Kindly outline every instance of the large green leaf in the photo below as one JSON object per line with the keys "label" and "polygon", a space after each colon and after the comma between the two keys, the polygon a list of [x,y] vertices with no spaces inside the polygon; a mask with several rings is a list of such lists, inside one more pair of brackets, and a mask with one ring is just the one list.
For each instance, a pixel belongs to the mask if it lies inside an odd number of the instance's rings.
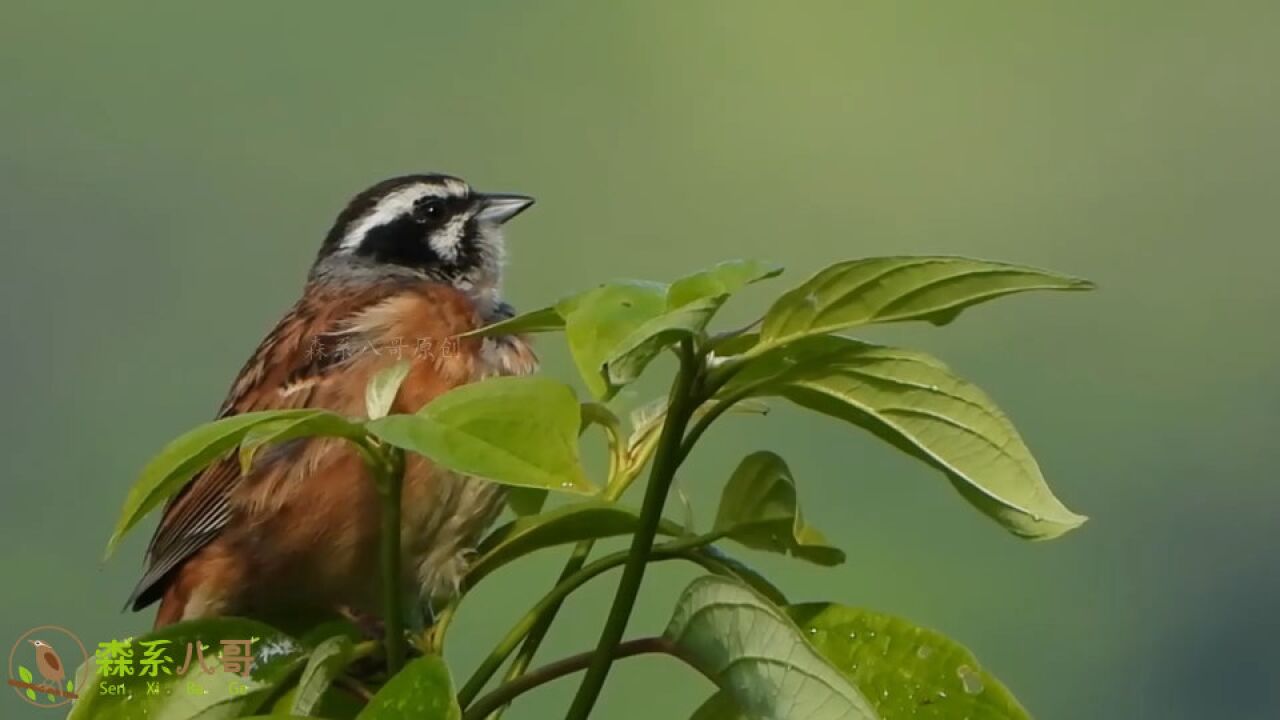
{"label": "large green leaf", "polygon": [[686,276],[672,283],[667,293],[667,305],[669,309],[677,308],[699,300],[718,298],[725,298],[736,293],[748,285],[778,276],[782,271],[782,267],[755,260],[739,259],[722,262],[709,269]]}
{"label": "large green leaf", "polygon": [[716,683],[752,718],[799,720],[871,720],[879,718],[866,698],[805,640],[800,631],[783,612],[754,591],[740,583],[717,576],[704,576],[693,581],[685,590],[664,635],[678,646],[679,655]]}
{"label": "large green leaf", "polygon": [[252,466],[254,457],[264,447],[304,437],[320,436],[339,437],[355,441],[365,438],[366,433],[362,425],[332,412],[321,410],[311,410],[302,416],[276,419],[256,424],[246,432],[239,442],[239,458],[242,472],[247,474]]}
{"label": "large green leaf", "polygon": [[[213,720],[253,714],[287,681],[295,675],[306,659],[304,648],[292,638],[264,624],[239,618],[220,618],[185,622],[166,627],[130,641],[132,675],[126,677],[106,676],[100,671],[92,681],[81,685],[83,690],[67,720],[132,720],[143,717],[153,720]],[[250,640],[251,668],[247,678],[222,666],[223,640],[238,641]],[[143,676],[141,660],[147,655],[148,646],[159,661],[155,677]],[[204,642],[204,668],[200,664],[196,644]],[[178,673],[187,659],[188,646],[190,650],[190,665],[182,675]],[[102,690],[123,687],[123,694],[111,694]],[[156,692],[148,693],[148,681],[156,683]]]}
{"label": "large green leaf", "polygon": [[457,704],[448,669],[441,657],[433,655],[428,655],[413,660],[402,670],[388,681],[358,716],[358,720],[461,720],[461,711]]}
{"label": "large green leaf", "polygon": [[724,488],[713,530],[753,549],[787,554],[822,565],[836,565],[844,562],[845,556],[841,550],[829,545],[819,531],[805,523],[798,505],[795,483],[784,460],[772,452],[759,451],[744,458]]}
{"label": "large green leaf", "polygon": [[376,436],[393,445],[424,455],[438,464],[452,470],[482,477],[502,484],[583,493],[594,491],[580,463],[577,438],[580,424],[580,407],[571,387],[543,377],[503,377],[461,386],[431,401],[415,415],[394,415],[370,421],[366,427]]}
{"label": "large green leaf", "polygon": [[[787,607],[786,612],[803,631],[808,641],[867,697],[883,720],[1031,720],[1029,715],[1001,683],[984,670],[969,651],[942,635],[892,616],[833,604],[815,603]],[[738,720],[745,717],[730,695],[719,691],[695,712],[692,720]]]}
{"label": "large green leaf", "polygon": [[[478,549],[479,557],[472,563],[468,576],[469,582],[473,583],[513,560],[541,549],[566,544],[630,534],[639,526],[639,514],[634,510],[603,501],[590,501],[561,506],[541,514],[522,517],[495,530],[486,537]],[[681,528],[663,519],[659,527],[659,533],[671,536],[680,535]]]}
{"label": "large green leaf", "polygon": [[611,385],[620,386],[635,381],[654,358],[666,348],[686,338],[700,338],[705,334],[708,323],[729,296],[751,283],[778,275],[782,268],[752,260],[733,260],[677,280],[666,290],[666,310],[636,328],[616,346],[605,362],[606,377]]}
{"label": "large green leaf", "polygon": [[830,266],[779,298],[765,315],[757,353],[805,336],[828,333],[867,324],[919,320],[942,324],[951,321],[966,307],[1009,294],[1033,290],[1085,290],[1094,287],[1088,281],[1021,266],[956,257],[882,257],[843,262]]}
{"label": "large green leaf", "polygon": [[293,714],[305,716],[310,715],[319,704],[333,680],[341,673],[351,659],[353,645],[351,639],[345,635],[337,635],[320,642],[311,653],[296,687],[290,709]]}
{"label": "large green leaf", "polygon": [[758,395],[780,395],[809,408],[856,424],[943,471],[965,498],[1015,534],[1034,539],[1053,538],[1077,527],[1087,519],[1070,511],[1052,494],[1037,464],[1010,421],[979,388],[953,375],[943,364],[926,354],[873,345],[837,336],[814,336],[786,345],[749,362],[725,387],[724,394],[750,391]]}
{"label": "large green leaf", "polygon": [[882,717],[888,720],[950,720],[955,717],[976,720],[1029,720],[1029,715],[1006,688],[982,667],[967,649],[942,635],[893,616],[834,604],[811,603],[793,606],[786,609],[792,620],[804,630],[809,641],[870,699]]}
{"label": "large green leaf", "polygon": [[665,312],[666,284],[628,281],[606,284],[560,303],[557,308],[565,320],[565,332],[574,361],[587,387],[594,397],[603,399],[611,397],[618,387],[608,380],[606,364],[635,331]]}
{"label": "large green leaf", "polygon": [[505,335],[547,332],[562,329],[565,321],[555,306],[543,308],[518,315],[463,334],[458,337],[477,336],[485,337]]}
{"label": "large green leaf", "polygon": [[113,533],[107,545],[106,556],[110,556],[126,533],[150,512],[179,490],[199,471],[237,446],[246,433],[259,424],[275,420],[299,419],[317,411],[304,409],[245,413],[225,418],[197,427],[172,441],[146,465],[139,478],[130,489]]}

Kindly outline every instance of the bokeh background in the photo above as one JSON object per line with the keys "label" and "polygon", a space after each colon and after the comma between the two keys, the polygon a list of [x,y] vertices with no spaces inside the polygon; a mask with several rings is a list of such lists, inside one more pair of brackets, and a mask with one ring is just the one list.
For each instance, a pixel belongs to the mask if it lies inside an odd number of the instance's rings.
{"label": "bokeh background", "polygon": [[[887,252],[964,254],[1040,265],[1096,280],[1094,294],[1022,296],[971,311],[950,328],[890,327],[872,337],[930,349],[989,390],[1019,425],[1058,494],[1092,522],[1055,543],[1024,544],[970,510],[935,473],[831,421],[781,407],[768,418],[732,418],[710,436],[680,481],[704,523],[731,465],[749,450],[774,448],[792,461],[809,519],[850,555],[835,571],[744,552],[799,599],[832,599],[900,614],[966,642],[1039,718],[1275,718],[1280,712],[1280,493],[1274,458],[1280,411],[1280,282],[1280,3],[1247,1],[703,2],[268,3],[204,4],[6,0],[0,16],[0,375],[3,382],[0,641],[47,622],[70,627],[90,643],[141,632],[151,618],[118,612],[138,573],[145,531],[103,565],[102,545],[135,472],[168,438],[210,417],[241,362],[294,297],[321,236],[346,197],[383,176],[432,168],[462,175],[481,188],[526,191],[541,202],[511,226],[510,299],[526,309],[611,276],[668,279],[732,256],[772,259],[790,268],[783,279],[734,301],[725,321],[749,320],[773,294],[833,260]],[[491,580],[465,606],[449,658],[463,675],[549,582],[564,558],[556,551]],[[685,717],[711,686],[661,658],[619,665],[600,706],[600,718]],[[595,639],[616,576],[592,585],[568,606],[551,644],[557,654],[587,648]],[[652,574],[632,632],[660,629],[689,570],[664,566]],[[576,685],[565,680],[526,697],[511,717],[557,717]],[[549,373],[569,379],[572,369],[554,337],[543,343]],[[4,694],[0,717],[50,717]],[[652,382],[622,400],[633,405],[661,388]]]}

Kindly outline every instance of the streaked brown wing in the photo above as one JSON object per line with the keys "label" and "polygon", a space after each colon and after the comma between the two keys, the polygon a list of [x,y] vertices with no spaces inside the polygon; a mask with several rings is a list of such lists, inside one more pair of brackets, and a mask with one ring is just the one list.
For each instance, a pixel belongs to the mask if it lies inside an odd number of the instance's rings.
{"label": "streaked brown wing", "polygon": [[[341,340],[346,322],[358,313],[398,293],[405,286],[393,283],[375,288],[354,288],[309,284],[302,298],[263,341],[237,377],[219,413],[219,418],[251,411],[310,407],[318,387],[342,371],[343,357],[335,348]],[[215,538],[231,519],[231,495],[242,479],[238,458],[233,454],[206,468],[168,503],[146,553],[147,570],[127,602],[137,611],[161,597],[167,577],[195,552]],[[255,473],[270,473],[272,463],[288,462],[290,453],[265,453],[255,465]]]}

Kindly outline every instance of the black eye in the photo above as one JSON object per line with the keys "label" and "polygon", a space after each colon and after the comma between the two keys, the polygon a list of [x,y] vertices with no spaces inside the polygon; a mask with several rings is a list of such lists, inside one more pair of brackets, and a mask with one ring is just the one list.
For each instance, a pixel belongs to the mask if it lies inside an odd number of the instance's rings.
{"label": "black eye", "polygon": [[416,222],[423,224],[437,220],[444,215],[445,205],[444,200],[437,198],[420,200],[416,203],[413,212],[413,217]]}

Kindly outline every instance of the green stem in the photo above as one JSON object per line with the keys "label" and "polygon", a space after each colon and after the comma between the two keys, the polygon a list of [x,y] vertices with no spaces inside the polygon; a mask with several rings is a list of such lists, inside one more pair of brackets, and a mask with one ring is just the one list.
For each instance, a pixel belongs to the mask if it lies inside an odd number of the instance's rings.
{"label": "green stem", "polygon": [[[569,674],[583,670],[591,663],[595,651],[582,653],[551,663],[510,682],[479,698],[464,714],[463,720],[479,720],[499,712],[515,698],[528,691]],[[648,653],[661,653],[679,656],[678,650],[672,641],[661,636],[632,640],[619,644],[613,655],[614,660]]]}
{"label": "green stem", "polygon": [[388,674],[393,675],[403,667],[406,655],[403,621],[402,595],[400,587],[401,571],[400,521],[404,465],[404,452],[397,448],[388,448],[380,453],[382,461],[374,471],[379,477],[377,484],[381,501],[380,553],[384,615],[383,619],[387,658]]}
{"label": "green stem", "polygon": [[[554,588],[541,599],[514,625],[473,673],[458,694],[459,703],[465,707],[476,698],[487,683],[532,629],[539,618],[551,608],[557,606],[572,593],[587,582],[603,573],[627,563],[630,556],[629,551],[621,551],[603,557],[590,563]],[[649,562],[659,562],[674,559],[687,559],[701,564],[700,560],[690,556],[690,551],[704,544],[707,540],[700,536],[672,542],[653,549],[649,557]]]}
{"label": "green stem", "polygon": [[622,577],[619,582],[612,606],[596,648],[596,652],[566,716],[566,720],[585,720],[590,713],[603,687],[612,664],[613,655],[625,632],[643,579],[669,489],[682,459],[682,440],[692,412],[699,404],[695,394],[695,384],[699,376],[698,367],[691,342],[687,340],[681,344],[681,366],[672,391],[667,415],[659,441],[641,509],[640,523],[634,535]]}

